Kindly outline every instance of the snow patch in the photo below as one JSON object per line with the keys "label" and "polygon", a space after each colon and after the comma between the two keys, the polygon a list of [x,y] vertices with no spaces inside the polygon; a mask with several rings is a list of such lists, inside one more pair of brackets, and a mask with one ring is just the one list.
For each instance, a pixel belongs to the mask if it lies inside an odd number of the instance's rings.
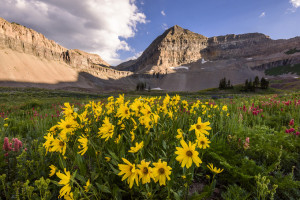
{"label": "snow patch", "polygon": [[208,62],[210,61],[205,61],[204,57],[203,59],[202,57],[201,63],[204,64],[207,62]]}
{"label": "snow patch", "polygon": [[164,90],[158,87],[157,88],[153,88],[150,90]]}
{"label": "snow patch", "polygon": [[180,69],[184,69],[189,70],[189,67],[187,66],[179,66],[177,67],[171,67],[169,68],[175,70]]}

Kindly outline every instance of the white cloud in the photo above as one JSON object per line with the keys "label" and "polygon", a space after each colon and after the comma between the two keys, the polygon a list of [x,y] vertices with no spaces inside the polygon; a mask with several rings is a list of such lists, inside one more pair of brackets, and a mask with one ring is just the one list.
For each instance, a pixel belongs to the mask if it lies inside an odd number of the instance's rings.
{"label": "white cloud", "polygon": [[165,23],[162,24],[162,29],[165,30],[167,30],[168,29],[168,25]]}
{"label": "white cloud", "polygon": [[137,59],[138,58],[142,55],[143,51],[136,53],[135,55],[126,59],[126,61],[133,60]]}
{"label": "white cloud", "polygon": [[261,17],[259,18],[265,17],[266,13],[264,12],[263,11],[259,17]]}
{"label": "white cloud", "polygon": [[297,8],[300,7],[300,0],[290,0],[290,2],[293,6],[293,7]]}
{"label": "white cloud", "polygon": [[132,50],[125,40],[126,39],[134,36],[137,31],[137,25],[140,23],[147,23],[145,14],[139,11],[134,0],[62,0],[1,0],[0,12],[2,17],[12,22],[13,21],[39,31],[49,38],[56,41],[67,48],[76,48],[93,53],[97,53],[105,60],[111,64],[117,64],[121,61],[117,52],[119,50],[123,50],[128,51]]}
{"label": "white cloud", "polygon": [[163,9],[161,12],[161,13],[163,16],[167,16],[166,15],[164,11]]}

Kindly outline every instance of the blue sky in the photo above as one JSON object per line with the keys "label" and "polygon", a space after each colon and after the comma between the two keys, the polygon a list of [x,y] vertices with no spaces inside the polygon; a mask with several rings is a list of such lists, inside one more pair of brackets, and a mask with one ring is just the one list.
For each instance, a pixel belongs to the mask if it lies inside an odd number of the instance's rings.
{"label": "blue sky", "polygon": [[[145,14],[148,21],[146,24],[138,24],[137,31],[135,36],[126,40],[129,45],[134,49],[134,52],[119,51],[120,59],[126,59],[134,54],[145,50],[156,37],[164,32],[165,26],[170,27],[177,25],[208,37],[230,34],[238,34],[254,32],[259,32],[268,35],[273,39],[285,39],[300,36],[300,7],[296,8],[287,0],[253,0],[249,1],[243,0],[211,0],[207,1],[203,0],[140,0],[136,2],[139,10]],[[164,11],[165,15],[160,12]]]}
{"label": "blue sky", "polygon": [[268,35],[273,39],[285,39],[300,36],[300,0],[0,0],[0,17],[12,22],[16,22],[44,34],[48,38],[53,40],[65,47],[71,49],[80,49],[88,52],[98,54],[111,65],[116,65],[131,58],[136,57],[147,48],[154,39],[163,33],[165,29],[177,25],[208,37],[230,34],[238,34],[255,32],[259,32]]}

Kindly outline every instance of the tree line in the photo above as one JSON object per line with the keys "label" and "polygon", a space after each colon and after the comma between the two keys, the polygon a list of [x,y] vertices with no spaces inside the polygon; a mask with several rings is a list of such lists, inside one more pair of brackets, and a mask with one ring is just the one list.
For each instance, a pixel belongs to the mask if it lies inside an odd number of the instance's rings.
{"label": "tree line", "polygon": [[[245,81],[245,83],[243,87],[243,91],[252,91],[254,92],[256,88],[264,89],[268,89],[269,85],[269,81],[268,81],[263,77],[262,76],[261,81],[258,76],[256,76],[253,82],[252,79],[248,80],[247,78]],[[219,88],[220,90],[233,89],[233,85],[231,83],[229,79],[227,81],[225,77],[221,79],[219,83]]]}

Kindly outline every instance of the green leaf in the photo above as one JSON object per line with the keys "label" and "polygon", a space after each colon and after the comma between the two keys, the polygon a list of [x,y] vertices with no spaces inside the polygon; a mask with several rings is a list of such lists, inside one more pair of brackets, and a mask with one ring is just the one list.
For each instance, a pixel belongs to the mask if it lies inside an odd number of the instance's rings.
{"label": "green leaf", "polygon": [[119,173],[120,172],[116,169],[109,163],[109,165],[112,170],[114,174],[118,175]]}
{"label": "green leaf", "polygon": [[107,193],[111,193],[110,189],[106,186],[105,185],[101,185],[97,183],[96,184],[97,186],[101,192]]}
{"label": "green leaf", "polygon": [[110,154],[112,158],[118,161],[119,161],[119,159],[114,152],[113,152],[108,149],[108,153]]}
{"label": "green leaf", "polygon": [[92,181],[96,180],[99,176],[100,174],[96,172],[92,172],[91,175],[91,179]]}
{"label": "green leaf", "polygon": [[76,174],[75,178],[76,177],[79,181],[80,179],[81,183],[84,183],[85,185],[86,181],[85,178],[79,174]]}

